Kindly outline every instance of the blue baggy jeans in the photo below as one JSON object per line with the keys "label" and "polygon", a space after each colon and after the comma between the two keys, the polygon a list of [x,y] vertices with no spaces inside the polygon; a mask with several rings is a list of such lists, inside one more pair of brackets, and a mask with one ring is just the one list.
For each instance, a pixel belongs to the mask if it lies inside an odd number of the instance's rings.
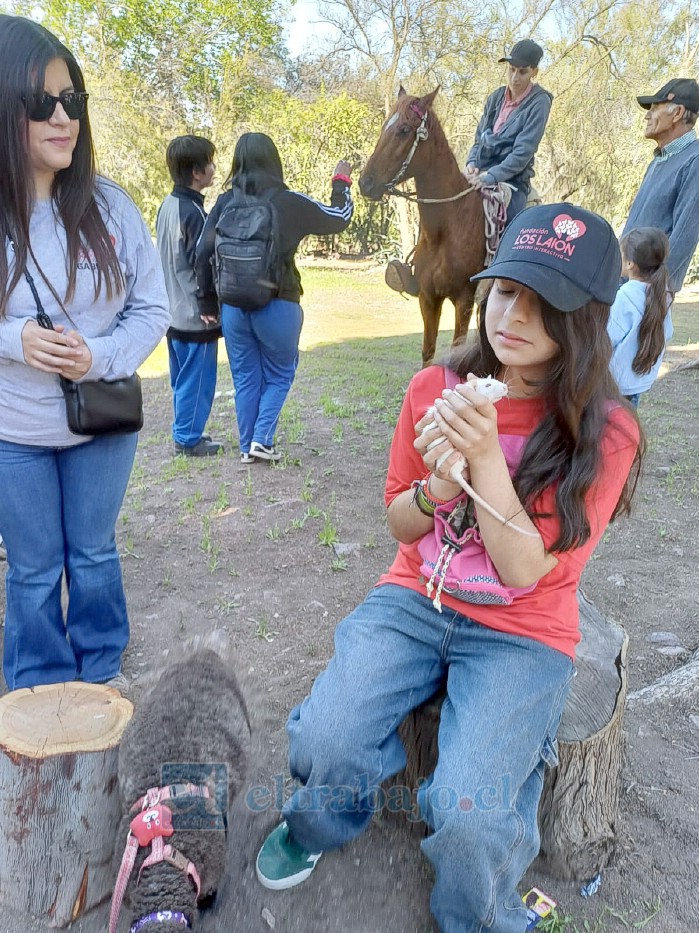
{"label": "blue baggy jeans", "polygon": [[303,311],[298,303],[282,299],[274,299],[258,311],[244,312],[240,308],[222,304],[221,324],[235,389],[235,402],[240,448],[241,452],[249,452],[252,441],[268,446],[273,444],[279,417],[294,380],[299,358],[299,342],[303,321]]}
{"label": "blue baggy jeans", "polygon": [[538,851],[537,809],[542,790],[545,763],[555,763],[555,735],[574,669],[571,658],[533,639],[500,633],[450,610],[438,614],[428,597],[399,586],[384,585],[374,589],[365,601],[338,626],[335,636],[335,654],[305,700],[291,712],[288,722],[290,772],[302,785],[282,808],[296,842],[313,852],[341,846],[365,829],[372,818],[378,785],[405,766],[405,752],[396,730],[409,711],[431,697],[446,677],[447,692],[439,726],[439,760],[433,777],[419,792],[420,809],[432,831],[421,845],[437,873],[430,907],[443,933],[524,933],[527,920],[516,886]]}
{"label": "blue baggy jeans", "polygon": [[169,358],[170,380],[173,396],[173,406],[174,416],[172,432],[174,441],[186,447],[194,446],[200,441],[212,408],[216,388],[218,341],[204,342],[189,342],[167,337]]}
{"label": "blue baggy jeans", "polygon": [[[93,682],[107,681],[120,670],[121,657],[130,636],[119,556],[116,549],[115,526],[132,468],[138,434],[99,437],[68,448],[46,448],[0,441],[0,530],[7,550],[6,601],[3,671],[9,690],[77,679]],[[69,593],[65,619],[61,604],[61,589],[64,572]]]}

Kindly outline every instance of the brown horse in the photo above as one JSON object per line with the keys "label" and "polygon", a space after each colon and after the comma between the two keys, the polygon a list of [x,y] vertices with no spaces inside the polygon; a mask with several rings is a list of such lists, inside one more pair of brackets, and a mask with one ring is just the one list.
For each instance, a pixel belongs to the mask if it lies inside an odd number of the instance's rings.
{"label": "brown horse", "polygon": [[420,217],[420,233],[414,257],[415,274],[419,288],[419,299],[424,327],[422,357],[424,366],[429,364],[434,356],[443,300],[448,297],[456,307],[454,341],[466,334],[472,313],[476,286],[469,278],[484,268],[486,252],[484,218],[481,195],[473,190],[459,197],[468,187],[439,122],[431,108],[438,89],[423,97],[409,96],[401,86],[396,104],[383,125],[381,136],[359,179],[360,190],[365,197],[378,201],[399,182],[414,177]]}

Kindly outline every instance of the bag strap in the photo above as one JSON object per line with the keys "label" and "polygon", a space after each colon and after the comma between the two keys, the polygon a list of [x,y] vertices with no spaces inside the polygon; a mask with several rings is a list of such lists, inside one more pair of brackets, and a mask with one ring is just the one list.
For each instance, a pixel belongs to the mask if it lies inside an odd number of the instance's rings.
{"label": "bag strap", "polygon": [[33,296],[37,307],[36,320],[40,327],[50,330],[54,329],[52,321],[50,317],[45,310],[41,301],[33,278],[25,266],[24,274]]}
{"label": "bag strap", "polygon": [[[38,293],[33,277],[25,266],[23,273],[31,291],[37,308],[36,317],[37,322],[42,328],[51,330],[55,329],[51,320],[44,308]],[[15,245],[12,239],[9,238],[11,248],[15,253]]]}

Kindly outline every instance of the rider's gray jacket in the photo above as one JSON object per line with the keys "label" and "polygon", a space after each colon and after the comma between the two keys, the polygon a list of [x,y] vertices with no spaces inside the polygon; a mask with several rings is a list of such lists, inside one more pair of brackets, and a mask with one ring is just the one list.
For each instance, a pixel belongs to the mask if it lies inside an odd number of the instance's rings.
{"label": "rider's gray jacket", "polygon": [[534,85],[531,91],[515,109],[497,134],[492,129],[505,97],[506,86],[500,87],[489,96],[476,131],[475,142],[468,155],[467,164],[475,165],[480,171],[487,171],[495,182],[507,182],[528,193],[531,187],[530,180],[534,173],[534,157],[546,127],[553,99],[552,94],[538,85]]}

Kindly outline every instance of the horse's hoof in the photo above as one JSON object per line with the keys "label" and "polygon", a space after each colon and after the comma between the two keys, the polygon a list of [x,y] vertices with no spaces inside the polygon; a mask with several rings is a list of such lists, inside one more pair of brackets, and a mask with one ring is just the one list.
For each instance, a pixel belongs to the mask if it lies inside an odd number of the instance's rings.
{"label": "horse's hoof", "polygon": [[386,284],[395,291],[417,297],[419,294],[419,285],[410,265],[399,260],[390,260],[386,266],[385,277]]}

